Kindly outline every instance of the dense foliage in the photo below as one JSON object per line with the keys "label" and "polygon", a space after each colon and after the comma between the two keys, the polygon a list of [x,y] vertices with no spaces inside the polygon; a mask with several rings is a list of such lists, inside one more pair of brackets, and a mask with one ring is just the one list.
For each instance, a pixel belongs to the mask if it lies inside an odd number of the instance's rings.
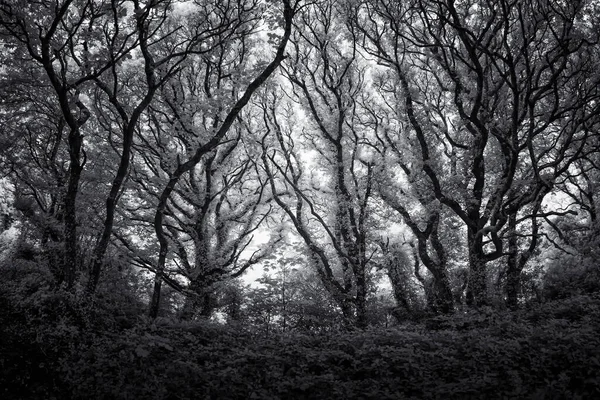
{"label": "dense foliage", "polygon": [[2,284],[0,293],[1,311],[0,319],[2,367],[0,384],[3,399],[121,399],[142,398],[146,399],[351,398],[387,399],[481,398],[584,399],[599,397],[600,391],[600,299],[598,295],[578,296],[528,308],[517,313],[484,309],[451,316],[432,316],[388,328],[375,328],[364,331],[336,330],[324,333],[302,331],[269,334],[238,324],[226,325],[208,322],[185,322],[164,318],[153,321],[143,316],[128,299],[103,299],[93,307],[79,302],[69,293],[52,291],[40,284],[44,280],[32,271],[27,276],[11,278],[12,284]]}

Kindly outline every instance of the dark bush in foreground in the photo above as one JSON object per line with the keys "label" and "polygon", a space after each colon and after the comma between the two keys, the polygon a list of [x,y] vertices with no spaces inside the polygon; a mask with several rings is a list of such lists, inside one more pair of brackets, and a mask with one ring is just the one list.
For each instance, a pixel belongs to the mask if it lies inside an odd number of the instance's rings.
{"label": "dark bush in foreground", "polygon": [[[335,399],[343,398],[384,399],[474,398],[583,399],[600,398],[600,300],[590,297],[577,297],[516,314],[500,314],[489,311],[435,319],[394,329],[338,333],[325,336],[291,335],[259,338],[245,331],[207,323],[139,323],[132,329],[87,330],[76,325],[75,319],[50,322],[42,329],[55,332],[37,337],[30,330],[25,336],[7,328],[3,330],[3,367],[4,398],[111,399]],[[5,343],[22,353],[10,352]]]}

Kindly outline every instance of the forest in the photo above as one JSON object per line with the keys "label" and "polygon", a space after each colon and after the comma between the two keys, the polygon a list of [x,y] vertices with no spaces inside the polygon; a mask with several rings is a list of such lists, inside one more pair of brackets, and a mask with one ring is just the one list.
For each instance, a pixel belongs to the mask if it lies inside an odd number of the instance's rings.
{"label": "forest", "polygon": [[591,0],[0,0],[0,399],[600,399],[600,13],[600,1]]}

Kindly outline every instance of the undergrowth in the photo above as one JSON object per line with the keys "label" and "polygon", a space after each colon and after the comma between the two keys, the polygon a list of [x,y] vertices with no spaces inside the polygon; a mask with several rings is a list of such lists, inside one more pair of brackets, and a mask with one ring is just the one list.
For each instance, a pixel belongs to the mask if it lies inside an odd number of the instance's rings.
{"label": "undergrowth", "polygon": [[264,337],[242,328],[205,322],[187,323],[166,320],[150,321],[140,317],[123,325],[110,316],[110,309],[82,304],[67,293],[41,291],[26,301],[14,303],[14,294],[0,292],[1,354],[0,398],[9,399],[41,398],[48,399],[331,399],[348,398],[373,399],[461,399],[477,398],[580,399],[600,398],[600,299],[592,296],[580,296],[550,303],[515,313],[487,310],[434,318],[393,328],[311,335],[299,333],[277,334]]}

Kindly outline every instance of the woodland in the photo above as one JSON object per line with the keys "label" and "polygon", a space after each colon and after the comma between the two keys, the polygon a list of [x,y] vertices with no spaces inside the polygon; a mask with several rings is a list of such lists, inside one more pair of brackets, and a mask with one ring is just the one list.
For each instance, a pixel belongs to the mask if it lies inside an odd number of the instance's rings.
{"label": "woodland", "polygon": [[600,399],[600,109],[600,2],[593,0],[0,0],[0,399]]}

